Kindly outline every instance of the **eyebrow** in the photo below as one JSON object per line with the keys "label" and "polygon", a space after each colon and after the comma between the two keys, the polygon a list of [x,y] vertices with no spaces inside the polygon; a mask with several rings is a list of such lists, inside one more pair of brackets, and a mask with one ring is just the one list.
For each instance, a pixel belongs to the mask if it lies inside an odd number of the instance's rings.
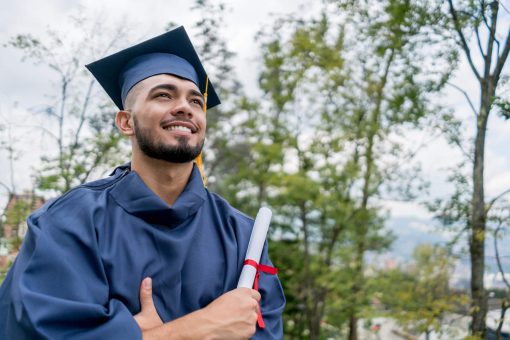
{"label": "eyebrow", "polygon": [[[155,86],[149,91],[149,95],[151,95],[155,92],[159,90],[166,90],[175,92],[179,90],[177,86],[172,84],[160,84]],[[204,97],[202,93],[194,89],[188,90],[188,94],[202,98],[204,101]]]}

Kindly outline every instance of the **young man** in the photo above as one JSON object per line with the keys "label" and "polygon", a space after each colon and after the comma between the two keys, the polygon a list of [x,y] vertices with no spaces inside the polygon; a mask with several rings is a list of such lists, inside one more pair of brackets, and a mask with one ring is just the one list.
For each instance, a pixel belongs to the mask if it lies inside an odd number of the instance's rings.
{"label": "young man", "polygon": [[[132,146],[132,163],[117,168],[110,177],[78,187],[40,209],[28,218],[29,230],[19,255],[0,290],[0,338],[5,339],[245,339],[279,339],[283,338],[281,316],[285,302],[281,286],[276,276],[261,274],[258,291],[236,287],[254,221],[233,208],[223,199],[204,188],[200,171],[193,161],[199,156],[205,139],[206,109],[219,104],[219,100],[185,32],[182,27],[100,60],[87,66],[119,108],[115,121],[121,133],[130,139]],[[260,263],[270,264],[265,246]],[[262,317],[265,327],[257,326],[257,317]]]}

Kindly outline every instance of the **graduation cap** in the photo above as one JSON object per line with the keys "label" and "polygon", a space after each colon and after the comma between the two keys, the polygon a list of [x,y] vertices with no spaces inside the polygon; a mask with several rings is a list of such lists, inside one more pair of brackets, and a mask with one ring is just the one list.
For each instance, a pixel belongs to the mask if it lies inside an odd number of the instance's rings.
{"label": "graduation cap", "polygon": [[159,74],[171,74],[194,82],[207,99],[206,110],[220,104],[219,97],[215,91],[184,28],[182,26],[101,59],[85,66],[92,73],[119,109],[124,109],[123,104],[129,90],[137,83],[149,77]]}

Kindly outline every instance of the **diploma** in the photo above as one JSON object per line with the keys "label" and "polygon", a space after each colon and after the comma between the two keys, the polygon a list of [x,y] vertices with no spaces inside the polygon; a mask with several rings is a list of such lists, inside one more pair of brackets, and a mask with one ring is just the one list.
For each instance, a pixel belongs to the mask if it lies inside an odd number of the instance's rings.
{"label": "diploma", "polygon": [[[260,259],[272,215],[271,209],[265,207],[261,207],[256,217],[252,231],[246,255],[245,259],[248,260],[254,261],[259,264]],[[245,262],[238,283],[237,287],[253,288],[255,277],[257,272],[257,268]]]}

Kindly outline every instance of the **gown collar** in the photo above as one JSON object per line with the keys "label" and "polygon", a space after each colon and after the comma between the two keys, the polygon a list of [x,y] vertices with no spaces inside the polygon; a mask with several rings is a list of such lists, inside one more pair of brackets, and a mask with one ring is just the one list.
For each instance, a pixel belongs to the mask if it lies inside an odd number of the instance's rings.
{"label": "gown collar", "polygon": [[205,201],[207,194],[203,184],[200,172],[194,163],[190,177],[183,191],[171,207],[159,197],[145,184],[137,173],[130,170],[130,162],[117,168],[114,172],[114,176],[117,175],[125,174],[116,184],[110,193],[117,203],[130,214],[137,216],[151,223],[162,224],[169,226],[174,226],[185,220],[196,213]]}

